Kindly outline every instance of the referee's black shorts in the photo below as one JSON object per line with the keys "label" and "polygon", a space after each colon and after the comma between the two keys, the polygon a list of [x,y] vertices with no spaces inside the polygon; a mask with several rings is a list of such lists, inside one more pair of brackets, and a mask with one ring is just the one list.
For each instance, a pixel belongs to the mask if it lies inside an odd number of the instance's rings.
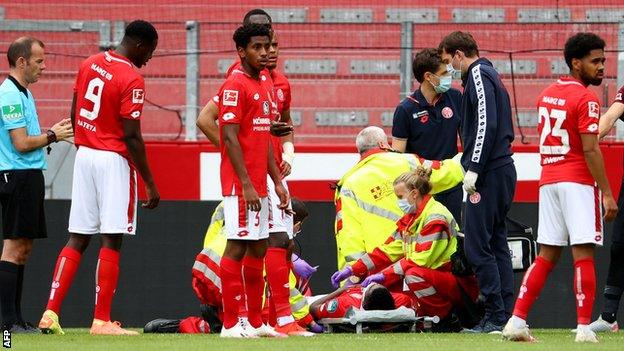
{"label": "referee's black shorts", "polygon": [[2,206],[2,226],[4,239],[31,238],[31,239],[46,238],[47,234],[44,209],[45,186],[43,172],[40,170],[13,170],[9,171],[0,171],[0,202]]}

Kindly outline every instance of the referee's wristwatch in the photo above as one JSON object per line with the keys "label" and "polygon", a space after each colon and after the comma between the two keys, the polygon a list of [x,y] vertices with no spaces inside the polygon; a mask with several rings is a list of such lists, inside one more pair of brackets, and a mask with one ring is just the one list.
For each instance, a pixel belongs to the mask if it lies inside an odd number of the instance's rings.
{"label": "referee's wristwatch", "polygon": [[48,129],[47,132],[46,131],[48,145],[53,144],[51,143],[57,142],[57,137],[55,133],[52,129]]}

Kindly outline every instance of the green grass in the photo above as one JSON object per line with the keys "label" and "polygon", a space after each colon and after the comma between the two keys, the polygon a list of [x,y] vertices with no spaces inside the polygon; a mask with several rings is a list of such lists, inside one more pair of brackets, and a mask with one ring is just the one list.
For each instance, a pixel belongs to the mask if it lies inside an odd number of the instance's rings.
{"label": "green grass", "polygon": [[317,351],[334,350],[355,351],[366,350],[421,351],[434,351],[451,350],[455,351],[508,350],[624,350],[624,333],[612,333],[599,335],[600,345],[575,344],[574,335],[568,330],[541,329],[532,331],[539,342],[530,344],[505,342],[501,340],[499,335],[433,334],[332,334],[320,335],[313,338],[265,339],[221,339],[216,335],[148,334],[137,336],[110,337],[106,336],[90,336],[87,329],[66,329],[67,334],[63,336],[51,335],[13,335],[12,350],[30,350],[45,351],[60,350],[64,351],[75,350],[93,350],[114,351],[131,350],[135,351],[150,350],[199,350],[218,351],[243,350],[292,351],[313,350]]}

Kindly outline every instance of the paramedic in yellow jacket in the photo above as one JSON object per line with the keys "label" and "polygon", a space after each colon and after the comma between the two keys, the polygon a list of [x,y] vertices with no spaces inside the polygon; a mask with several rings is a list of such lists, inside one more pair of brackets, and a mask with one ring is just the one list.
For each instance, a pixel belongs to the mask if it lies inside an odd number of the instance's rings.
{"label": "paramedic in yellow jacket", "polygon": [[453,307],[462,305],[462,300],[459,283],[473,301],[478,297],[478,289],[474,276],[458,278],[451,271],[451,256],[456,252],[458,227],[455,220],[446,207],[429,195],[433,186],[430,180],[431,170],[421,166],[414,171],[404,173],[394,181],[393,188],[401,207],[406,209],[406,214],[396,223],[396,231],[382,244],[369,253],[364,255],[353,264],[335,273],[332,277],[332,283],[335,287],[343,280],[351,276],[362,278],[369,276],[361,283],[364,287],[374,282],[389,286],[404,282],[417,299],[422,315],[445,317],[449,315]]}
{"label": "paramedic in yellow jacket", "polygon": [[[221,281],[218,273],[220,260],[227,242],[226,237],[222,234],[223,222],[223,207],[221,202],[213,213],[210,225],[206,233],[204,241],[204,249],[197,255],[192,272],[193,278],[192,283],[193,289],[203,305],[208,305],[204,309],[210,311],[209,314],[221,316]],[[309,306],[304,296],[295,288],[298,280],[291,269],[289,280],[290,290],[290,302],[293,316],[301,326],[308,327],[313,331],[322,333],[322,328],[315,323],[309,312]],[[302,202],[296,199],[291,199],[294,212],[294,233],[299,231],[303,221],[308,214]],[[294,264],[304,266],[308,264],[294,255]],[[311,274],[313,267],[307,267],[308,274]]]}
{"label": "paramedic in yellow jacket", "polygon": [[[383,243],[386,237],[395,230],[397,220],[404,215],[397,202],[397,198],[393,191],[392,182],[401,174],[422,165],[432,169],[432,192],[435,196],[453,188],[462,182],[463,172],[459,163],[453,160],[431,161],[419,158],[415,155],[393,152],[389,145],[385,132],[379,127],[371,126],[362,130],[356,137],[356,145],[361,157],[359,162],[346,173],[338,183],[335,195],[336,216],[335,231],[337,247],[338,269],[344,268],[345,264],[351,264],[368,252]],[[461,203],[453,204],[443,203],[447,207],[456,209],[454,215],[458,220],[461,212]]]}

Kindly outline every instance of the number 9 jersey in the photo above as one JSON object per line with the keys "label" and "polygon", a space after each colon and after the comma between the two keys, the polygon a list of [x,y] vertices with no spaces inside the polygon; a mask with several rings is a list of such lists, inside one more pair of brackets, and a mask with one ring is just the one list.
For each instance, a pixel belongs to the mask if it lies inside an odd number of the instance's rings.
{"label": "number 9 jersey", "polygon": [[571,77],[563,77],[542,91],[537,101],[538,115],[538,132],[540,136],[540,150],[542,170],[540,181],[540,185],[564,182],[570,182],[594,186],[595,181],[589,170],[585,160],[581,138],[581,134],[598,134],[600,107],[596,94],[577,80]]}
{"label": "number 9 jersey", "polygon": [[128,151],[124,141],[124,133],[122,119],[139,119],[142,113],[144,98],[144,81],[131,62],[126,58],[117,54],[113,50],[91,56],[82,63],[78,73],[74,89],[76,95],[75,116],[75,142],[76,146],[83,145],[94,149],[105,150],[115,152],[129,160]]}

